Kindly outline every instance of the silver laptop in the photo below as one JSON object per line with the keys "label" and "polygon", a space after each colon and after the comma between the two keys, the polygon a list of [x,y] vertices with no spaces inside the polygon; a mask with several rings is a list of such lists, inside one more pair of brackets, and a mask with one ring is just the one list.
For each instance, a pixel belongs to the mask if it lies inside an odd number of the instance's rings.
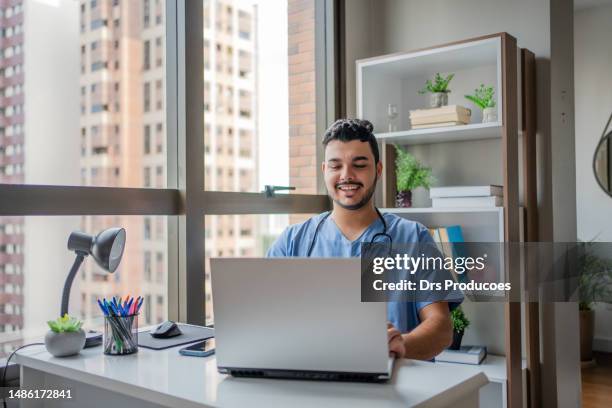
{"label": "silver laptop", "polygon": [[386,303],[361,303],[360,259],[272,258],[211,259],[211,269],[217,364],[219,372],[239,376],[344,381],[387,381],[391,376],[393,359],[389,357],[386,324]]}

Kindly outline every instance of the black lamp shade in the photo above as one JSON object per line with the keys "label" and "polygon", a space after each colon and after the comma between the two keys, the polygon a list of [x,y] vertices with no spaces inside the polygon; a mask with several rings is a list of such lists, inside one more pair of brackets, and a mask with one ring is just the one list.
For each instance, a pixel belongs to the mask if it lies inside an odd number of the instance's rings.
{"label": "black lamp shade", "polygon": [[91,254],[100,267],[112,273],[116,270],[120,263],[124,250],[126,235],[126,231],[122,228],[111,228],[101,232],[94,238],[91,250]]}
{"label": "black lamp shade", "polygon": [[105,270],[112,273],[116,270],[120,263],[124,250],[126,238],[126,234],[125,229],[116,227],[104,230],[94,237],[88,234],[81,232],[73,232],[70,236],[68,242],[68,249],[83,255],[91,255],[99,266]]}

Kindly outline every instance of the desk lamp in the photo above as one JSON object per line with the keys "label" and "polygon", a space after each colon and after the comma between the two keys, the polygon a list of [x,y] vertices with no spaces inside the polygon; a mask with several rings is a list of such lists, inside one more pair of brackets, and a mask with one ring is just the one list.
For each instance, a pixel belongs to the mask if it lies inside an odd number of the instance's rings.
{"label": "desk lamp", "polygon": [[[64,316],[68,311],[68,307],[71,287],[75,276],[86,256],[91,255],[100,267],[110,273],[113,273],[119,265],[124,251],[126,235],[125,229],[116,227],[104,230],[94,237],[86,233],[75,231],[70,234],[67,245],[69,250],[76,252],[76,258],[72,267],[66,279],[63,290],[60,316]],[[100,344],[102,340],[101,333],[90,331],[86,333],[86,339],[85,348],[94,346]]]}

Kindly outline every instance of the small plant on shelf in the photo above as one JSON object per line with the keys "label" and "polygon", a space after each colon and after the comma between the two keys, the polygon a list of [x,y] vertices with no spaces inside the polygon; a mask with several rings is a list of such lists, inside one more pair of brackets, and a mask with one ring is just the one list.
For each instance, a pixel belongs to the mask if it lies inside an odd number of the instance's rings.
{"label": "small plant on shelf", "polygon": [[396,198],[396,207],[412,207],[412,190],[419,187],[430,188],[435,181],[430,168],[424,166],[411,154],[395,144],[397,156],[395,161],[396,169],[396,186],[398,192]]}
{"label": "small plant on shelf", "polygon": [[465,95],[465,98],[472,102],[477,106],[483,111],[483,123],[493,122],[497,122],[497,114],[494,88],[491,86],[486,86],[482,83],[479,88],[475,89],[474,94],[472,95]]}
{"label": "small plant on shelf", "polygon": [[452,310],[451,315],[451,319],[453,327],[453,342],[449,348],[452,350],[456,350],[460,349],[461,345],[462,338],[465,331],[469,326],[470,322],[465,315],[465,314],[460,306],[459,306]]}
{"label": "small plant on shelf", "polygon": [[446,106],[448,103],[448,95],[451,91],[448,87],[450,82],[453,78],[455,74],[453,72],[445,77],[440,74],[441,73],[436,73],[433,79],[429,79],[427,80],[424,88],[418,92],[422,94],[430,93],[430,108],[436,108],[442,106]]}

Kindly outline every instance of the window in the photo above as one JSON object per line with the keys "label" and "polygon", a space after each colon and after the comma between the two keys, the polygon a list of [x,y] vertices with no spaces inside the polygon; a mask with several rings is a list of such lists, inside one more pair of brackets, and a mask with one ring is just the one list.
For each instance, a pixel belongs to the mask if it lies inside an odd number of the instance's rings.
{"label": "window", "polygon": [[144,112],[149,112],[151,108],[151,89],[150,84],[149,82],[145,82],[144,87]]}
{"label": "window", "polygon": [[[263,257],[269,248],[288,225],[295,222],[292,216],[285,214],[246,214],[244,215],[207,215],[204,222],[206,255],[205,268],[205,293],[211,293],[210,284],[210,258],[226,256],[232,257],[236,256],[243,257]],[[205,307],[206,313],[206,324],[214,322],[212,311],[212,299],[207,298]],[[233,234],[233,227],[238,227],[239,234]],[[306,214],[301,217],[309,217],[315,214]]]}
{"label": "window", "polygon": [[107,25],[107,21],[104,19],[96,19],[91,22],[91,27],[90,27],[92,31],[105,26]]}
{"label": "window", "polygon": [[151,254],[149,251],[145,251],[144,254],[144,264],[143,268],[144,274],[144,279],[147,283],[151,281],[151,268],[152,270]]}
{"label": "window", "polygon": [[150,125],[145,125],[144,140],[144,154],[150,154],[151,152],[151,138]]}
{"label": "window", "polygon": [[146,70],[150,69],[150,41],[148,40],[144,42],[144,49],[143,53],[144,57],[143,65],[143,69]]}
{"label": "window", "polygon": [[[57,271],[60,281],[65,275],[66,237],[73,229],[96,233],[110,226],[125,226],[129,235],[120,272],[111,275],[100,271],[95,262],[85,261],[78,278],[79,289],[70,310],[84,318],[88,329],[102,323],[93,300],[126,287],[145,296],[146,305],[139,324],[152,324],[166,319],[169,307],[178,309],[166,296],[171,278],[174,286],[180,278],[173,262],[181,255],[200,262],[198,270],[191,267],[180,277],[196,287],[209,277],[201,271],[205,269],[204,256],[260,256],[283,227],[297,219],[295,214],[279,215],[285,218],[275,227],[270,215],[245,215],[222,214],[234,207],[198,202],[199,194],[187,194],[193,202],[167,187],[166,177],[176,186],[176,169],[180,167],[204,173],[207,193],[218,199],[214,191],[259,192],[263,184],[297,185],[301,193],[316,193],[314,177],[300,167],[299,155],[314,161],[314,111],[308,111],[314,103],[314,73],[309,71],[299,89],[291,89],[293,49],[286,18],[270,20],[271,7],[289,16],[293,2],[285,0],[204,1],[204,29],[193,30],[198,18],[172,21],[165,18],[166,2],[145,0],[101,3],[81,0],[84,10],[74,25],[75,40],[53,46],[76,50],[73,61],[35,61],[37,54],[29,52],[27,43],[13,45],[15,54],[28,54],[28,62],[45,87],[36,93],[45,111],[36,111],[27,104],[25,116],[20,102],[0,109],[0,116],[13,115],[1,131],[0,152],[10,152],[11,161],[0,162],[0,197],[11,196],[7,183],[26,185],[26,196],[49,196],[32,204],[27,211],[13,206],[24,215],[0,218],[0,273],[16,275],[23,279],[36,279],[41,270]],[[174,46],[174,35],[203,35],[209,50],[205,57],[203,113],[189,120],[203,130],[205,156],[188,167],[176,153],[183,134],[176,129],[183,113],[181,106],[166,106],[177,98],[166,99],[166,89],[173,93],[182,92],[173,76],[183,68],[182,53],[169,60],[173,67],[166,71],[165,45]],[[176,223],[183,204],[195,205],[200,215],[210,211],[221,214],[186,220],[205,236],[206,247],[201,251],[183,246],[183,240],[176,241]],[[23,302],[10,302],[14,316],[23,316],[24,311],[36,309],[39,302],[54,303],[51,299],[38,299],[14,284],[0,289],[1,296],[20,294]],[[77,189],[84,200],[66,200],[62,194],[43,186],[50,183],[74,186],[106,187],[113,200],[95,203],[96,189]],[[45,231],[59,247],[43,248],[50,256],[41,256],[20,243],[34,231]],[[22,64],[0,67],[0,81],[12,87],[13,96],[24,85]],[[193,308],[206,306],[209,321],[211,296],[208,286],[206,293],[187,295],[189,315],[198,317]],[[306,1],[299,6],[307,9],[300,42],[314,38],[313,10]],[[44,329],[44,322],[16,320],[16,324],[2,322],[2,331]],[[88,202],[96,213],[128,213],[141,215],[59,216],[41,215],[60,210],[80,214],[88,211],[81,202]],[[231,201],[239,198],[241,210],[261,207],[264,199],[259,193],[248,197],[230,194]],[[45,137],[61,140],[57,147],[72,144],[74,149],[56,151],[35,140]],[[51,114],[58,119],[47,124],[42,134],[24,122],[42,123]],[[298,99],[309,117],[294,117],[291,102]],[[86,108],[76,117],[63,107],[82,103]],[[319,211],[321,198],[299,197],[300,203],[313,202],[313,211]],[[276,46],[275,60],[262,64],[270,46]],[[221,31],[214,31],[210,18],[222,15]],[[18,341],[0,345],[0,354],[12,351]],[[90,30],[95,19],[108,19],[105,27]],[[153,25],[150,18],[171,28],[166,42],[165,28]],[[0,28],[12,36],[18,29],[1,27],[5,21],[0,18]],[[287,212],[293,211],[296,197],[288,197]],[[81,72],[60,69],[67,64],[81,67]],[[309,68],[314,55],[299,55]],[[187,11],[201,2],[182,2]],[[61,86],[72,83],[76,87],[67,93]],[[33,165],[49,171],[29,173]],[[32,100],[28,88],[24,88],[24,100]],[[123,19],[126,30],[114,29]],[[58,165],[66,162],[74,163],[73,169]],[[144,70],[146,46],[149,70]],[[271,96],[259,89],[272,89]],[[250,118],[240,115],[247,108]],[[131,25],[130,18],[143,19]],[[157,188],[143,193],[142,187]],[[274,34],[264,35],[263,27]],[[29,140],[27,152],[23,139]],[[210,229],[210,221],[219,223]],[[58,24],[59,19],[44,24]],[[228,4],[233,21],[229,21]]]}
{"label": "window", "polygon": [[[27,332],[35,336],[44,335],[46,320],[45,316],[24,318],[24,310],[38,310],[43,305],[53,305],[60,301],[61,294],[54,291],[38,291],[35,296],[24,288],[20,275],[34,279],[46,279],[63,282],[68,272],[67,260],[72,261],[75,256],[66,250],[65,243],[71,231],[85,231],[91,233],[96,233],[112,226],[123,226],[128,232],[128,237],[143,226],[144,216],[27,216],[13,217],[9,224],[6,218],[0,218],[4,227],[0,232],[0,238],[5,239],[4,233],[8,224],[14,234],[22,237],[29,234],[35,235],[44,230],[45,241],[33,240],[26,251],[20,244],[8,246],[0,243],[0,273],[11,274],[10,283],[1,286],[4,310],[0,310],[4,322],[11,323],[4,330],[10,334],[11,342],[5,343],[6,337],[0,341],[0,355],[4,356],[16,347],[14,340],[22,341],[19,337]],[[84,320],[86,329],[103,329],[103,320],[96,302],[99,297],[114,294],[120,295],[123,287],[129,287],[130,293],[137,293],[144,296],[162,296],[165,304],[165,287],[161,285],[151,286],[147,285],[146,275],[156,273],[166,277],[167,265],[162,262],[157,262],[153,270],[152,255],[160,251],[156,248],[167,246],[166,232],[162,230],[151,242],[128,238],[127,246],[118,269],[112,275],[103,271],[89,256],[82,264],[77,275],[78,280],[72,287],[73,296],[69,305],[70,313]],[[165,225],[167,221],[166,216],[146,216],[154,222],[158,221]],[[165,310],[155,311],[155,317],[163,320],[168,317]],[[142,318],[141,325],[156,323]],[[47,271],[43,278],[39,271]]]}
{"label": "window", "polygon": [[149,27],[150,23],[150,0],[143,0],[143,24],[145,28]]}

